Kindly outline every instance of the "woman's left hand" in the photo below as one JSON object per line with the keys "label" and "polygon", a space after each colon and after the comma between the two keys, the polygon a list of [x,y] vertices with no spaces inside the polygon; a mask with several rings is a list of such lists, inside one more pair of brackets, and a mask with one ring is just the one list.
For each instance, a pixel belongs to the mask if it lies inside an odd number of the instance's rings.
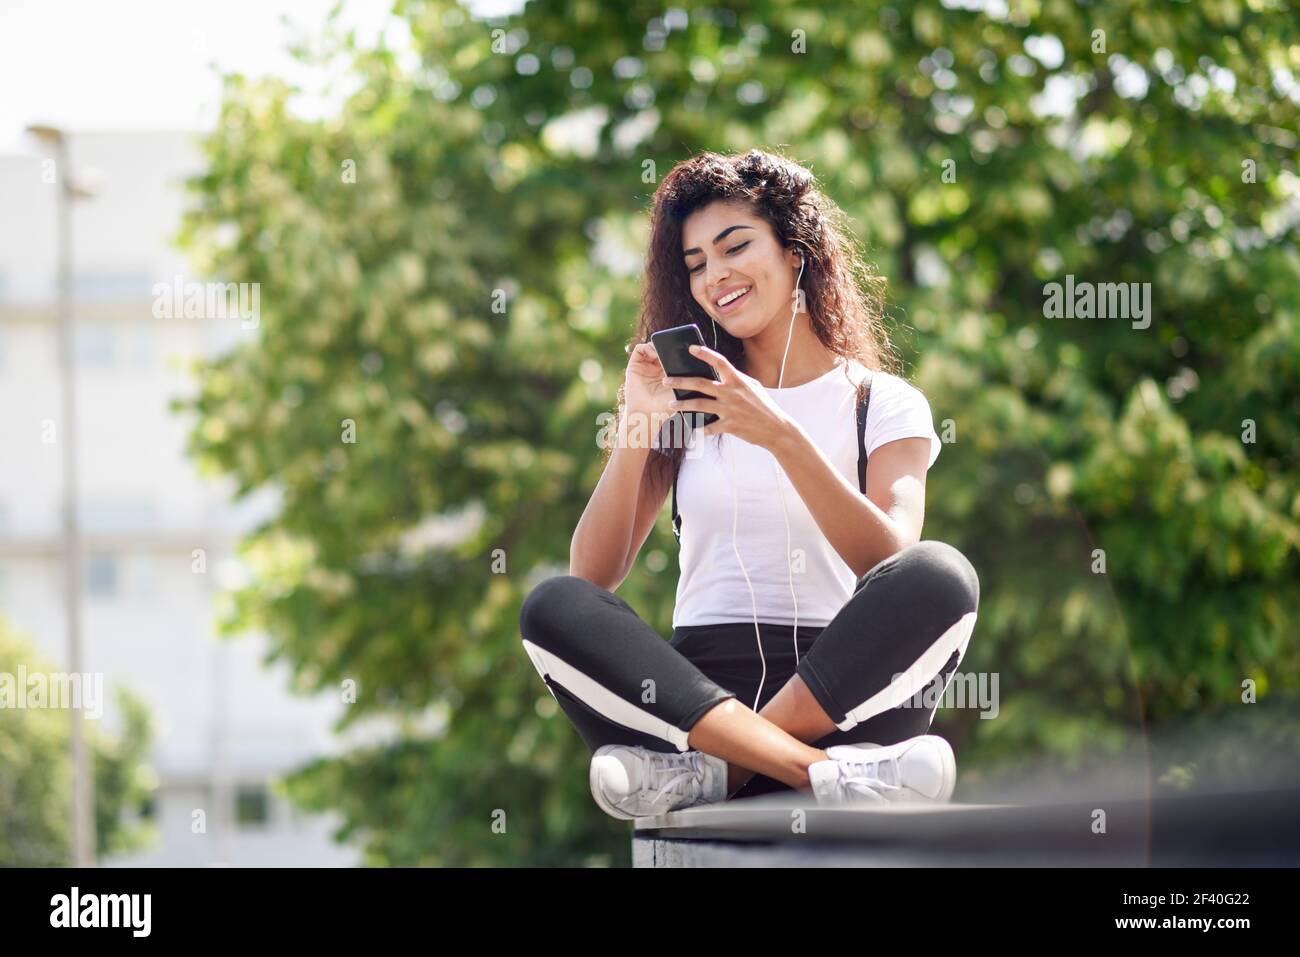
{"label": "woman's left hand", "polygon": [[668,377],[663,381],[671,388],[695,390],[713,398],[675,399],[669,406],[673,411],[711,413],[720,416],[717,420],[696,430],[701,435],[728,433],[760,447],[769,448],[779,437],[792,420],[770,397],[760,382],[735,368],[725,356],[707,347],[693,344],[690,348],[691,353],[709,363],[719,375],[720,383],[705,377]]}

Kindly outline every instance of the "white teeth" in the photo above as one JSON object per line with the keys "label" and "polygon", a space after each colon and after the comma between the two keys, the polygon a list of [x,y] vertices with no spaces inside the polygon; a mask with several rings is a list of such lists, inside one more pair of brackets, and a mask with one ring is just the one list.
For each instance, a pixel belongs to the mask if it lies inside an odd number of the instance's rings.
{"label": "white teeth", "polygon": [[744,287],[719,300],[717,304],[720,306],[724,306],[735,299],[749,291],[750,287]]}

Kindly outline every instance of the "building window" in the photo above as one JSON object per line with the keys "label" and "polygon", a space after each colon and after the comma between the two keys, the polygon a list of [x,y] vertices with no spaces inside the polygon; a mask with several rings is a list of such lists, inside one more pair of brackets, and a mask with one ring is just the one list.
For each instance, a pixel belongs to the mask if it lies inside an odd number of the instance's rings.
{"label": "building window", "polygon": [[147,273],[79,273],[74,278],[74,296],[77,301],[90,302],[128,302],[145,300],[151,296],[152,284]]}
{"label": "building window", "polygon": [[87,593],[92,596],[104,598],[116,595],[118,591],[119,579],[117,557],[109,553],[92,553],[86,557],[84,572],[84,586]]}
{"label": "building window", "polygon": [[155,352],[155,332],[153,324],[149,322],[135,322],[132,329],[130,350],[132,366],[137,369],[148,369],[154,364]]}
{"label": "building window", "polygon": [[154,593],[156,580],[155,563],[152,555],[140,553],[131,555],[127,558],[124,569],[128,585],[127,589],[131,595],[138,597],[148,597]]}
{"label": "building window", "polygon": [[131,534],[155,530],[157,526],[157,517],[154,505],[147,501],[94,501],[83,504],[80,509],[79,516],[83,529],[90,534]]}
{"label": "building window", "polygon": [[147,598],[154,594],[156,587],[156,562],[150,553],[89,552],[86,556],[83,568],[84,590],[88,595],[101,598]]}
{"label": "building window", "polygon": [[265,827],[270,820],[269,795],[265,785],[246,785],[238,788],[236,795],[236,825],[241,828],[252,828]]}
{"label": "building window", "polygon": [[102,321],[76,322],[74,329],[74,338],[76,359],[78,363],[90,366],[111,366],[115,359],[114,330],[110,324]]}

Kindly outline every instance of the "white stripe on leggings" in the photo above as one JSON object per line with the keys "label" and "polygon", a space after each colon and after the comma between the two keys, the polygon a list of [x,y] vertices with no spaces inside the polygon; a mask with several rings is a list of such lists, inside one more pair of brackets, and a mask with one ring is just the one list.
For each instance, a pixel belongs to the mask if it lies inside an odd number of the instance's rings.
{"label": "white stripe on leggings", "polygon": [[607,719],[616,723],[670,742],[681,752],[689,750],[688,733],[625,700],[559,657],[524,638],[520,640],[535,667],[541,675],[552,677],[564,688]]}
{"label": "white stripe on leggings", "polygon": [[970,612],[963,616],[941,635],[909,668],[882,690],[846,714],[846,719],[835,726],[846,731],[869,718],[896,707],[911,698],[938,674],[954,651],[959,650],[958,665],[973,633],[977,612]]}

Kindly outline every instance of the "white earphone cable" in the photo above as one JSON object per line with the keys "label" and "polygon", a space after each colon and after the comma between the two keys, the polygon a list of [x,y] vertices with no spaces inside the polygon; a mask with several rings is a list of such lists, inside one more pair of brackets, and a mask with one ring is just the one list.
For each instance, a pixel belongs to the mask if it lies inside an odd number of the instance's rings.
{"label": "white earphone cable", "polygon": [[[738,500],[735,479],[735,467],[734,452],[728,455],[730,465],[731,481],[733,497],[733,550],[744,575],[750,594],[756,638],[762,669],[761,676],[753,707],[754,711],[758,712],[762,689],[766,676],[766,666],[758,620],[755,593],[737,546],[736,536],[738,519]],[[794,587],[790,545],[790,526],[782,484],[779,464],[774,462],[776,472],[778,493],[781,500],[787,535],[786,543],[787,565],[791,594],[794,605],[794,648],[796,667],[799,660],[797,640],[798,613]],[[778,389],[782,388],[784,369],[792,338],[794,318],[797,313],[799,292],[805,261],[801,255],[799,276],[796,281],[796,288],[792,294],[792,310],[785,349],[778,378]],[[714,320],[714,341],[716,350],[717,324]]]}

